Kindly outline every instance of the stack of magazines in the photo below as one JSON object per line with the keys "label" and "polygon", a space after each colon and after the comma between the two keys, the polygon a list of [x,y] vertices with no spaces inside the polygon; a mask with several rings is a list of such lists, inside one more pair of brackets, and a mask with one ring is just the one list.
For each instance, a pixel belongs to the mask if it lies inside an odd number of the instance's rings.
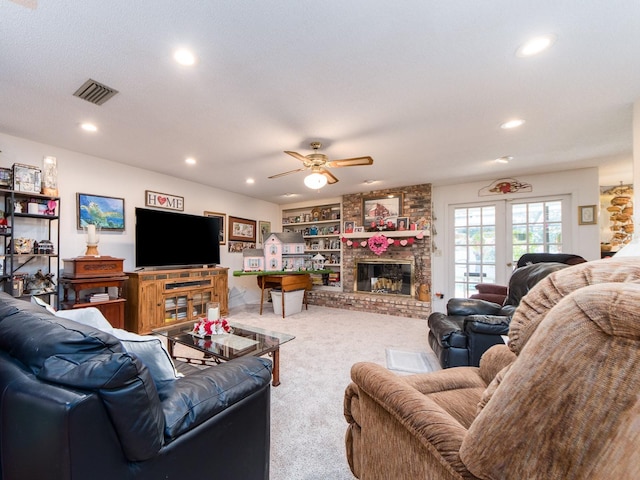
{"label": "stack of magazines", "polygon": [[102,302],[109,301],[109,294],[107,293],[95,293],[90,296],[89,301],[92,302]]}

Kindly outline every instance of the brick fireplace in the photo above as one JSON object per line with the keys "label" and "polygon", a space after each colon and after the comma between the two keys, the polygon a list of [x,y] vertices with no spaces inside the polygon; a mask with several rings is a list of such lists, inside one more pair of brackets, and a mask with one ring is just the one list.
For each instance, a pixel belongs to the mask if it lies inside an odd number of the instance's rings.
{"label": "brick fireplace", "polygon": [[[403,239],[413,238],[411,242],[407,241],[400,245],[392,244],[378,256],[368,248],[359,244],[349,246],[343,243],[342,264],[342,292],[333,292],[318,290],[310,291],[308,300],[311,304],[397,315],[415,318],[426,318],[431,312],[431,301],[419,301],[416,294],[417,286],[414,281],[414,272],[421,272],[428,286],[431,282],[431,236],[427,235],[422,238],[403,237]],[[363,198],[403,194],[402,217],[408,217],[411,223],[423,218],[431,225],[431,184],[424,184],[394,189],[377,190],[364,194],[344,195],[343,200],[343,221],[352,221],[359,226],[363,224]],[[399,293],[382,286],[389,281],[380,283],[375,291],[365,291],[357,287],[358,264],[376,261],[380,263],[406,265],[410,267],[409,276],[403,274],[403,290]],[[393,238],[393,232],[382,231],[381,234]]]}

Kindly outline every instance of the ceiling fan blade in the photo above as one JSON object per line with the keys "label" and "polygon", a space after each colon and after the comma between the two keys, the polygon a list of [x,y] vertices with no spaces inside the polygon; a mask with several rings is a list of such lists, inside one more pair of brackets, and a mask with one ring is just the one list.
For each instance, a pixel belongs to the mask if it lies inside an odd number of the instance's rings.
{"label": "ceiling fan blade", "polygon": [[34,10],[37,8],[38,4],[37,0],[9,0],[16,4],[23,6],[30,9]]}
{"label": "ceiling fan blade", "polygon": [[287,175],[294,173],[300,172],[306,170],[305,168],[301,168],[297,169],[289,171],[274,175],[267,177],[270,179],[281,177]]}
{"label": "ceiling fan blade", "polygon": [[369,155],[364,157],[358,157],[331,161],[326,164],[329,167],[335,168],[336,167],[361,166],[369,165],[373,164],[373,159]]}
{"label": "ceiling fan blade", "polygon": [[309,159],[306,157],[296,152],[290,151],[285,151],[284,153],[288,154],[299,160],[303,162],[307,162]]}
{"label": "ceiling fan blade", "polygon": [[317,172],[323,175],[327,178],[328,184],[333,184],[338,182],[339,181],[332,173],[325,169],[322,168]]}

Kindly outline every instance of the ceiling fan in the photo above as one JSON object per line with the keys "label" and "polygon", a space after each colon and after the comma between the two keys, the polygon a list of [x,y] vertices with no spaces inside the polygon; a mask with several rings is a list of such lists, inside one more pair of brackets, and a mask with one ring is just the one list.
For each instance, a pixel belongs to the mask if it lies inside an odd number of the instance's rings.
{"label": "ceiling fan", "polygon": [[296,152],[288,151],[284,152],[303,162],[304,167],[274,175],[267,177],[271,179],[306,170],[311,170],[311,174],[306,177],[304,181],[306,186],[313,189],[320,189],[328,183],[333,184],[339,181],[327,168],[333,168],[353,166],[363,166],[373,164],[373,159],[369,156],[359,157],[329,161],[327,155],[317,152],[323,145],[319,142],[312,142],[310,145],[315,152],[305,156]]}

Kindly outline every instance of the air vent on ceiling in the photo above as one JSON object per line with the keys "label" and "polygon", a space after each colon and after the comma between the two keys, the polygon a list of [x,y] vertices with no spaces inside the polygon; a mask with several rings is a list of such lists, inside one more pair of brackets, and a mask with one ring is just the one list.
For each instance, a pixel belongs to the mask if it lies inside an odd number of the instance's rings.
{"label": "air vent on ceiling", "polygon": [[118,91],[100,83],[92,79],[88,79],[73,95],[97,105],[101,105],[118,93]]}

